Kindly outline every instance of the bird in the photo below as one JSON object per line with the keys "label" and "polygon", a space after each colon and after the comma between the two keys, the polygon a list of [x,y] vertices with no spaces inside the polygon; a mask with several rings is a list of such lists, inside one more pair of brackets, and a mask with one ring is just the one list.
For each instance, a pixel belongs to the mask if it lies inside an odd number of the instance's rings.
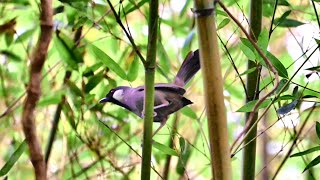
{"label": "bird", "polygon": [[[186,91],[184,87],[190,80],[200,69],[199,50],[195,50],[188,53],[176,75],[174,79],[173,83],[158,83],[154,85],[155,90],[154,109],[154,122],[160,122],[160,126],[153,134],[153,136],[165,125],[169,115],[176,112],[182,108],[193,103],[193,102],[183,96]],[[134,88],[127,86],[120,86],[110,90],[105,97],[100,100],[99,103],[104,103],[109,102],[122,107],[132,112],[141,118],[144,118],[144,106],[145,86],[139,86]]]}

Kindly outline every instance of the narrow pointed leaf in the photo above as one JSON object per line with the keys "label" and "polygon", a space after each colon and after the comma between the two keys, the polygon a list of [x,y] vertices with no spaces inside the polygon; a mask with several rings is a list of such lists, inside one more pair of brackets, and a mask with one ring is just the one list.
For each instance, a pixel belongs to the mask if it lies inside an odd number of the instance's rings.
{"label": "narrow pointed leaf", "polygon": [[316,147],[311,148],[305,151],[297,153],[291,155],[290,157],[295,157],[302,156],[308,154],[309,154],[316,151],[320,151],[320,146],[316,146]]}
{"label": "narrow pointed leaf", "polygon": [[173,149],[169,147],[158,142],[154,141],[153,143],[153,147],[157,149],[161,152],[165,154],[174,156],[178,156],[178,153]]}
{"label": "narrow pointed leaf", "polygon": [[320,141],[320,123],[318,122],[316,122],[316,132],[319,139]]}
{"label": "narrow pointed leaf", "polygon": [[114,72],[120,77],[125,80],[127,79],[126,73],[124,71],[115,61],[104,52],[100,49],[92,44],[89,47],[90,51],[91,50],[98,60],[99,60],[111,70]]}
{"label": "narrow pointed leaf", "polygon": [[0,172],[0,176],[3,176],[7,174],[14,165],[19,159],[20,157],[24,152],[27,148],[27,144],[26,140],[24,140],[15,151],[11,156],[9,159],[1,169]]}
{"label": "narrow pointed leaf", "polygon": [[320,162],[320,155],[318,156],[314,159],[307,165],[303,171],[304,172],[314,166],[318,165]]}
{"label": "narrow pointed leaf", "polygon": [[[250,112],[252,111],[254,107],[257,102],[257,100],[253,100],[255,101],[251,101],[246,104],[237,110],[236,112]],[[267,107],[272,101],[270,99],[266,99],[266,100],[262,102],[258,108],[259,109]]]}

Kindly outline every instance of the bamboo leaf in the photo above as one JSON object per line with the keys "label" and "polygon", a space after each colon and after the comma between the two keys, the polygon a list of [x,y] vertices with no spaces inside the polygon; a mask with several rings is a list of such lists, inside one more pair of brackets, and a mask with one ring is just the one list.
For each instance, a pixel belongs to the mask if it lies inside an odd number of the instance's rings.
{"label": "bamboo leaf", "polygon": [[[257,100],[252,100],[254,101],[251,101],[246,104],[237,110],[236,112],[250,112],[252,111],[254,107],[257,102]],[[262,102],[258,108],[259,109],[261,109],[266,107],[273,101],[270,99],[266,99],[266,100]]]}
{"label": "bamboo leaf", "polygon": [[217,28],[217,30],[221,29],[227,25],[230,21],[230,19],[228,18],[226,18],[222,20],[219,24]]}
{"label": "bamboo leaf", "polygon": [[18,160],[19,160],[20,157],[24,152],[27,148],[27,144],[26,140],[24,140],[15,151],[11,156],[9,159],[1,169],[0,172],[0,176],[3,176],[7,174]]}
{"label": "bamboo leaf", "polygon": [[197,119],[197,115],[196,114],[189,106],[186,106],[180,110],[182,114],[183,114],[193,119]]}
{"label": "bamboo leaf", "polygon": [[191,154],[191,150],[190,146],[186,140],[184,138],[180,137],[179,140],[179,142],[181,150],[180,157],[176,168],[176,172],[181,175],[184,174],[186,165],[188,160],[189,160]]}
{"label": "bamboo leaf", "polygon": [[158,142],[154,141],[153,143],[153,147],[157,149],[161,152],[165,154],[174,156],[178,156],[178,153],[173,149],[169,147]]}
{"label": "bamboo leaf", "polygon": [[286,69],[281,62],[281,61],[278,60],[272,53],[268,52],[267,53],[267,58],[270,60],[272,64],[278,72],[280,74],[278,75],[284,78],[288,78],[288,73]]}
{"label": "bamboo leaf", "polygon": [[92,52],[96,57],[99,60],[111,70],[117,74],[120,77],[125,80],[127,79],[126,73],[124,71],[115,61],[104,52],[100,49],[92,44],[90,45],[89,46],[89,50],[93,51]]}
{"label": "bamboo leaf", "polygon": [[309,154],[316,151],[320,151],[320,146],[316,146],[316,147],[311,148],[302,152],[296,153],[290,156],[291,157],[295,157],[302,156],[308,154]]}
{"label": "bamboo leaf", "polygon": [[90,77],[88,82],[85,86],[85,93],[88,93],[93,89],[102,81],[103,77],[102,73],[100,73],[96,75]]}
{"label": "bamboo leaf", "polygon": [[320,155],[318,156],[314,159],[307,165],[303,171],[304,172],[314,166],[318,165],[320,162]]}
{"label": "bamboo leaf", "polygon": [[319,139],[320,141],[320,123],[318,122],[316,122],[316,132]]}
{"label": "bamboo leaf", "polygon": [[134,56],[134,60],[131,62],[129,70],[127,76],[128,81],[133,82],[138,77],[139,67],[139,61],[137,56],[135,54]]}

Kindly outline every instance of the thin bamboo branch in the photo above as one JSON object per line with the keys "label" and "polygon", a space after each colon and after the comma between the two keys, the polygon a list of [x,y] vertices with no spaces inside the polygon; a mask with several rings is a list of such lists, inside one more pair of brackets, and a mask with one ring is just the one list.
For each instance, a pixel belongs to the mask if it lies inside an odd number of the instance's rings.
{"label": "thin bamboo branch", "polygon": [[33,57],[31,61],[30,78],[29,83],[27,89],[27,97],[23,108],[22,119],[23,130],[29,147],[30,155],[30,159],[34,167],[36,179],[46,179],[46,166],[41,149],[39,141],[36,134],[36,128],[34,116],[34,112],[36,104],[39,99],[41,92],[40,81],[41,83],[41,71],[46,58],[47,54],[48,47],[52,38],[52,32],[53,20],[52,22],[53,15],[52,4],[51,0],[41,0],[40,27],[41,31],[36,49],[33,52]]}
{"label": "thin bamboo branch", "polygon": [[208,125],[210,149],[211,159],[212,157],[211,168],[213,177],[217,180],[228,180],[232,178],[229,147],[228,142],[228,138],[226,114],[224,102],[222,77],[220,64],[219,49],[217,39],[217,32],[215,24],[215,18],[213,14],[213,5],[211,0],[194,0],[195,7],[194,11],[196,19],[199,38],[200,52],[200,59],[204,85],[204,94],[208,121]]}
{"label": "thin bamboo branch", "polygon": [[[60,117],[63,105],[65,101],[65,96],[64,94],[61,101],[58,105],[55,112],[54,118],[52,123],[52,127],[50,133],[48,143],[46,149],[45,156],[45,160],[46,164],[48,164],[54,140],[58,129],[58,125],[60,120]],[[80,27],[76,32],[74,38],[74,42],[76,43],[74,48],[75,48],[79,45],[82,31],[82,27]],[[71,76],[72,72],[69,70],[67,70],[65,74],[63,85],[64,85],[67,83]]]}
{"label": "thin bamboo branch", "polygon": [[244,132],[248,132],[249,133],[252,129],[249,125],[251,124],[255,114],[256,113],[258,108],[261,104],[264,101],[270,96],[274,93],[279,85],[279,76],[277,71],[271,62],[261,50],[258,46],[250,36],[245,29],[241,24],[230,12],[220,0],[216,0],[216,1],[228,15],[238,26],[243,32],[247,38],[264,61],[270,69],[274,76],[276,82],[274,86],[271,90],[258,100],[250,114],[247,122],[244,129],[240,134],[236,140],[234,142],[231,147],[232,150],[234,146],[239,140],[244,133]]}

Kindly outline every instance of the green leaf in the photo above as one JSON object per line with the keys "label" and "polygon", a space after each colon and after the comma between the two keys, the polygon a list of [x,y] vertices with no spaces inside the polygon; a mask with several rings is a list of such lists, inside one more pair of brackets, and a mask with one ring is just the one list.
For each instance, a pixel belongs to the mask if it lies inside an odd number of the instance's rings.
{"label": "green leaf", "polygon": [[180,110],[182,114],[183,114],[193,119],[197,119],[197,115],[196,114],[189,106],[186,106]]}
{"label": "green leaf", "polygon": [[[307,70],[320,72],[320,66],[315,66],[310,68],[304,69]],[[319,44],[319,43],[318,42],[318,44]]]}
{"label": "green leaf", "polygon": [[252,51],[250,47],[246,46],[248,45],[244,43],[241,43],[240,46],[241,51],[243,52],[248,59],[253,61],[254,59],[255,61],[256,57],[254,51]]}
{"label": "green leaf", "polygon": [[305,24],[305,23],[292,19],[287,19],[283,20],[281,23],[280,22],[278,26],[281,27],[297,27],[301,25]]}
{"label": "green leaf", "polygon": [[[251,112],[253,109],[258,100],[255,100],[251,101],[246,104],[237,110],[236,112]],[[271,99],[267,99],[261,103],[258,108],[259,109],[267,107],[272,101]]]}
{"label": "green leaf", "polygon": [[20,157],[24,152],[27,148],[27,144],[26,140],[24,140],[15,151],[11,156],[9,159],[1,169],[0,172],[0,176],[3,176],[7,174],[18,160],[19,160]]}
{"label": "green leaf", "polygon": [[280,92],[282,88],[286,85],[285,89],[281,92],[282,93],[288,90],[289,88],[289,84],[287,84],[288,80],[283,78],[284,79],[281,79],[277,88],[276,92],[277,94],[280,93]]}
{"label": "green leaf", "polygon": [[296,99],[300,98],[298,96],[298,86],[295,86],[292,93],[292,96],[296,98]]}
{"label": "green leaf", "polygon": [[2,54],[6,56],[8,58],[12,60],[17,62],[21,62],[22,60],[19,56],[14,53],[7,50],[0,50],[0,54]]}
{"label": "green leaf", "polygon": [[188,160],[189,160],[191,153],[191,149],[189,143],[187,143],[185,139],[181,137],[179,138],[179,142],[181,150],[180,157],[176,168],[176,172],[181,175],[184,174],[186,165]]}
{"label": "green leaf", "polygon": [[314,166],[318,165],[320,162],[320,155],[318,156],[314,159],[307,165],[303,171],[304,172]]}
{"label": "green leaf", "polygon": [[128,81],[133,82],[138,77],[139,69],[139,60],[137,56],[138,55],[134,55],[134,59],[131,64],[128,72],[127,77]]}
{"label": "green leaf", "polygon": [[67,84],[70,89],[72,94],[73,94],[77,97],[82,97],[82,91],[77,87],[75,83],[69,80],[67,83]]}
{"label": "green leaf", "polygon": [[217,15],[221,15],[227,17],[229,17],[227,13],[221,10],[217,9],[215,11]]}
{"label": "green leaf", "polygon": [[241,76],[252,73],[253,72],[256,70],[256,67],[252,67],[254,68],[251,68],[240,74],[238,75]]}
{"label": "green leaf", "polygon": [[116,73],[119,77],[125,80],[127,79],[127,76],[123,69],[110,57],[104,52],[100,49],[92,44],[90,46],[89,44],[89,49],[96,57],[99,60],[111,70]]}
{"label": "green leaf", "polygon": [[29,29],[25,31],[15,39],[15,43],[20,42],[22,42],[28,39],[30,39],[30,36],[32,36],[36,29],[37,28],[31,28],[33,29]]}
{"label": "green leaf", "polygon": [[[269,37],[268,31],[264,28],[259,35],[258,39],[257,44],[265,55],[266,51],[267,53],[268,42],[269,44],[269,39],[268,35]],[[258,55],[257,53],[256,55]]]}
{"label": "green leaf", "polygon": [[39,101],[37,105],[40,107],[43,107],[54,104],[58,104],[60,103],[62,98],[62,94],[60,92],[59,94],[55,94],[50,96],[47,96],[43,98]]}
{"label": "green leaf", "polygon": [[221,29],[227,25],[230,21],[230,19],[228,18],[226,18],[222,20],[219,24],[217,28],[217,30]]}
{"label": "green leaf", "polygon": [[159,64],[161,68],[165,73],[169,73],[171,68],[170,60],[166,51],[161,41],[160,43],[159,41],[158,46],[158,52],[159,60]]}
{"label": "green leaf", "polygon": [[56,36],[54,36],[53,41],[56,48],[56,50],[60,56],[63,61],[68,65],[68,67],[74,70],[77,70],[78,68],[78,66],[76,62],[72,57],[72,54],[70,50],[62,40]]}
{"label": "green leaf", "polygon": [[284,78],[288,78],[288,73],[286,69],[281,62],[281,61],[278,60],[272,53],[268,52],[267,51],[267,55],[266,55],[269,60],[270,60],[272,64],[278,72],[280,74],[278,75]]}
{"label": "green leaf", "polygon": [[291,11],[292,10],[287,10],[289,11],[284,12],[280,18],[276,18],[273,23],[273,24],[277,26],[281,23],[285,21],[286,18],[290,15]]}
{"label": "green leaf", "polygon": [[174,156],[178,156],[178,153],[173,149],[169,147],[158,142],[154,141],[153,143],[153,147],[157,149],[161,152],[168,155]]}
{"label": "green leaf", "polygon": [[290,157],[295,157],[302,156],[308,154],[309,154],[316,151],[320,151],[320,146],[316,146],[316,147],[311,148],[302,152],[296,153],[291,155]]}
{"label": "green leaf", "polygon": [[90,77],[88,82],[85,86],[85,93],[88,93],[93,89],[102,81],[103,77],[102,73],[100,73],[96,75]]}
{"label": "green leaf", "polygon": [[320,141],[320,123],[318,122],[316,122],[316,132],[319,139]]}

